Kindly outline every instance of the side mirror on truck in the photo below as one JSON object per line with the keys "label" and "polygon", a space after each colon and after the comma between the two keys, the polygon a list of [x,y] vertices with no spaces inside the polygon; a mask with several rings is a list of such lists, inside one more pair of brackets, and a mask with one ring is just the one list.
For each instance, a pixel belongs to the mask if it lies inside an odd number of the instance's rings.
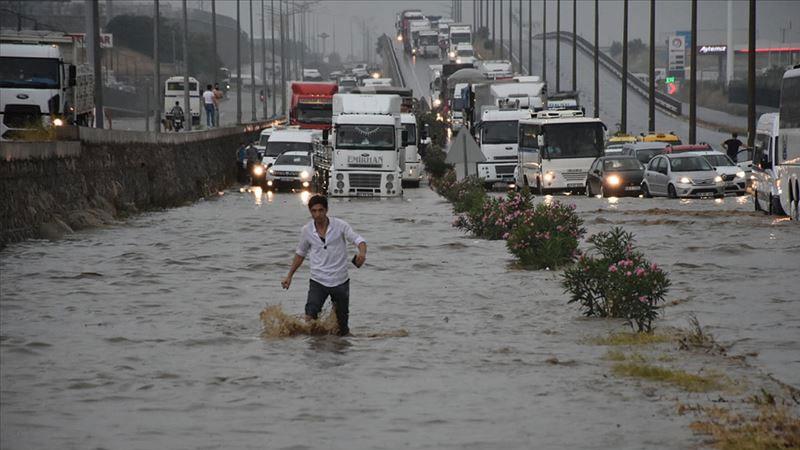
{"label": "side mirror on truck", "polygon": [[322,132],[322,143],[324,146],[328,146],[329,136],[329,130],[327,129],[323,129]]}
{"label": "side mirror on truck", "polygon": [[420,139],[423,140],[427,139],[429,134],[429,124],[425,123],[427,124],[424,124],[420,132]]}
{"label": "side mirror on truck", "polygon": [[407,146],[408,144],[408,131],[404,129],[401,132],[401,138],[402,146]]}
{"label": "side mirror on truck", "polygon": [[68,86],[71,87],[76,86],[77,74],[76,66],[72,64],[68,66]]}

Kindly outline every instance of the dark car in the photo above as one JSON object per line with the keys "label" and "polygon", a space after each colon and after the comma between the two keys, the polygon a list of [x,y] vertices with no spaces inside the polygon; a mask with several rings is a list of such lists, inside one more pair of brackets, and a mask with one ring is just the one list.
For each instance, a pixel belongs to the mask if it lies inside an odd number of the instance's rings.
{"label": "dark car", "polygon": [[615,155],[597,158],[592,164],[587,175],[586,188],[586,196],[600,195],[604,197],[613,196],[639,195],[645,168],[636,157]]}
{"label": "dark car", "polygon": [[650,159],[657,155],[664,153],[664,149],[669,144],[662,142],[637,142],[635,143],[628,143],[624,144],[621,153],[621,155],[631,156],[637,158],[643,165],[647,165]]}

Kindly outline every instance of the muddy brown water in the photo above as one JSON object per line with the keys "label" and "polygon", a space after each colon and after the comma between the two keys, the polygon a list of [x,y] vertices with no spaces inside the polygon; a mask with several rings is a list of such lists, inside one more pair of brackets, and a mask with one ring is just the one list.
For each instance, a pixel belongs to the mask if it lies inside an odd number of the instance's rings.
{"label": "muddy brown water", "polygon": [[[647,396],[639,382],[613,377],[600,360],[606,348],[586,344],[586,338],[625,328],[620,322],[583,319],[561,290],[557,271],[516,271],[503,243],[472,239],[452,228],[449,204],[424,187],[393,200],[332,200],[331,213],[348,221],[369,241],[367,266],[352,271],[351,327],[356,337],[310,336],[263,338],[259,314],[266,306],[279,304],[288,314],[302,313],[308,279],[307,267],[299,271],[289,292],[280,289],[301,225],[309,219],[300,194],[261,195],[233,190],[191,206],[141,215],[119,226],[83,232],[57,242],[33,241],[12,245],[0,253],[2,295],[0,301],[0,449],[79,448],[292,448],[685,448],[701,441],[688,429],[689,417],[677,416],[669,387]],[[636,233],[641,249],[672,274],[674,286],[669,298],[680,302],[668,308],[658,326],[683,325],[691,312],[736,354],[754,353],[747,361],[789,383],[800,386],[800,320],[797,267],[800,232],[796,224],[753,214],[749,199],[672,201],[664,199],[595,199],[568,197],[561,200],[575,202],[591,233],[619,224]]]}

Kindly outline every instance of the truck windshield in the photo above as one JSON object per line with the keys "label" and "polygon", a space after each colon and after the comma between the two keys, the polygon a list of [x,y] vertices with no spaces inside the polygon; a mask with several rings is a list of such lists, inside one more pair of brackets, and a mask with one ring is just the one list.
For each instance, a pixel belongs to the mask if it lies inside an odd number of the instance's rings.
{"label": "truck windshield", "polygon": [[572,158],[594,158],[602,155],[604,147],[604,136],[602,124],[598,123],[568,123],[566,124],[558,124],[544,125],[545,145],[543,156],[549,159]]}
{"label": "truck windshield", "polygon": [[306,155],[301,155],[293,154],[289,155],[285,154],[281,154],[275,161],[274,166],[286,165],[303,166],[310,166],[310,157]]}
{"label": "truck windshield", "polygon": [[387,125],[345,125],[337,126],[336,135],[336,148],[357,150],[361,149],[380,150],[395,150],[394,127]]}
{"label": "truck windshield", "polygon": [[300,122],[307,123],[330,124],[332,121],[332,103],[299,103],[297,110],[297,120]]}
{"label": "truck windshield", "polygon": [[279,142],[269,141],[266,147],[265,156],[274,157],[288,151],[301,151],[312,152],[312,146],[310,143],[298,142]]}
{"label": "truck windshield", "polygon": [[416,124],[410,123],[404,125],[404,127],[407,132],[407,140],[403,142],[403,146],[412,145],[416,145]]}
{"label": "truck windshield", "polygon": [[509,144],[518,142],[518,121],[492,121],[482,123],[482,144]]}
{"label": "truck windshield", "polygon": [[438,45],[438,35],[420,35],[419,38],[419,45],[424,46],[431,46]]}
{"label": "truck windshield", "polygon": [[[184,91],[184,86],[183,82],[167,82],[167,91]],[[198,86],[196,82],[192,82],[190,81],[189,85],[189,89],[192,94],[198,90]]]}
{"label": "truck windshield", "polygon": [[456,44],[463,43],[470,43],[471,41],[470,33],[464,32],[457,32],[450,35],[450,45]]}
{"label": "truck windshield", "polygon": [[473,50],[471,49],[465,49],[461,50],[458,50],[458,56],[474,56]]}
{"label": "truck windshield", "polygon": [[0,57],[0,87],[5,88],[28,88],[51,89],[58,89],[59,85],[59,63],[57,59],[45,58]]}

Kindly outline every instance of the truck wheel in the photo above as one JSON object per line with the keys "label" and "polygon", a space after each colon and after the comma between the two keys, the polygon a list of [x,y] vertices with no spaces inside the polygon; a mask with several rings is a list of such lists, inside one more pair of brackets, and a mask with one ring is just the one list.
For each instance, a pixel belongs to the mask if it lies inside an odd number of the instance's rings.
{"label": "truck wheel", "polygon": [[786,214],[782,207],[780,202],[780,198],[772,195],[770,195],[770,213],[777,215],[785,216]]}

